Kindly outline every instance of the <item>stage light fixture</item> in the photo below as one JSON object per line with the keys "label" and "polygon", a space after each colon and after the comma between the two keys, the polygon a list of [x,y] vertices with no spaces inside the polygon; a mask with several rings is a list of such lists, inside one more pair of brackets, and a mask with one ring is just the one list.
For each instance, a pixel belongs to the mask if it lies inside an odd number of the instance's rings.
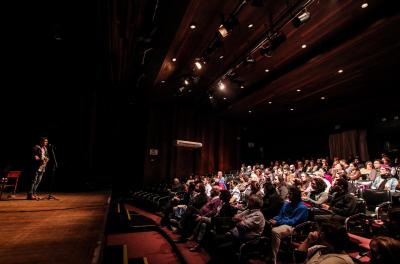
{"label": "stage light fixture", "polygon": [[202,65],[200,61],[196,61],[195,63],[195,67],[199,70],[203,69],[202,68]]}
{"label": "stage light fixture", "polygon": [[246,62],[252,64],[256,63],[256,60],[250,55],[246,57]]}
{"label": "stage light fixture", "polygon": [[195,23],[191,23],[190,25],[190,29],[194,30],[195,28],[196,30],[196,24]]}
{"label": "stage light fixture", "polygon": [[218,84],[218,86],[220,90],[224,90],[225,89],[225,85],[221,80]]}
{"label": "stage light fixture", "polygon": [[190,84],[189,80],[187,78],[186,80],[185,78],[184,83],[186,86]]}
{"label": "stage light fixture", "polygon": [[273,52],[270,46],[269,47],[263,48],[260,49],[260,54],[263,56],[268,57],[272,57]]}
{"label": "stage light fixture", "polygon": [[285,39],[287,39],[285,34],[281,32],[280,32],[274,37],[276,38],[273,38],[271,42],[271,46],[272,50],[274,50],[280,45],[284,42],[287,40]]}
{"label": "stage light fixture", "polygon": [[171,59],[173,60],[171,61],[176,62],[177,59],[175,57]]}
{"label": "stage light fixture", "polygon": [[311,17],[309,12],[306,11],[304,12],[298,16],[293,19],[292,22],[293,26],[297,28],[297,27],[301,27],[300,26],[308,21],[309,21],[310,17]]}
{"label": "stage light fixture", "polygon": [[281,32],[280,32],[275,35],[275,36],[270,38],[269,41],[269,46],[261,48],[260,51],[261,55],[265,56],[266,57],[271,57],[273,53],[274,50],[278,48],[279,44],[280,45],[287,40],[285,39],[287,39],[285,34]]}
{"label": "stage light fixture", "polygon": [[229,19],[222,24],[220,26],[218,30],[220,34],[223,38],[227,37],[229,34],[234,28],[234,27],[238,25],[238,21],[235,17],[231,15]]}

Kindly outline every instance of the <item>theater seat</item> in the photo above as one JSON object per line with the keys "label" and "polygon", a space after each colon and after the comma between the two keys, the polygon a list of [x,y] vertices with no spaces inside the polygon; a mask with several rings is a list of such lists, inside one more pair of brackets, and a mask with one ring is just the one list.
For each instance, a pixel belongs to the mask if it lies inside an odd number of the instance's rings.
{"label": "theater seat", "polygon": [[21,177],[22,171],[9,171],[6,177],[2,179],[0,187],[0,200],[5,190],[10,187],[12,188],[12,195],[15,195],[17,188],[20,175]]}

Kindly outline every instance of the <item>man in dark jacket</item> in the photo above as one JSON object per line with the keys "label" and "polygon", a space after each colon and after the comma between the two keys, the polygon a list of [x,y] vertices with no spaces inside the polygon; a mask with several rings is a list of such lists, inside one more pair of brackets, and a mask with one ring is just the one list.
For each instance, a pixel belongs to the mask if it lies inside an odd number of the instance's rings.
{"label": "man in dark jacket", "polygon": [[328,214],[318,215],[315,216],[315,220],[318,222],[329,221],[334,221],[344,223],[345,219],[350,216],[353,215],[356,207],[356,198],[352,194],[348,192],[348,183],[346,179],[342,178],[338,178],[335,183],[333,187],[334,194],[332,200],[327,204],[322,204],[321,207],[324,210],[328,212]]}
{"label": "man in dark jacket", "polygon": [[36,195],[36,192],[39,185],[41,181],[43,175],[46,169],[47,163],[49,160],[49,156],[47,148],[48,143],[48,139],[45,137],[41,137],[40,140],[39,144],[34,146],[33,151],[32,160],[33,158],[32,175],[32,182],[30,187],[28,191],[27,198],[29,200],[38,199]]}

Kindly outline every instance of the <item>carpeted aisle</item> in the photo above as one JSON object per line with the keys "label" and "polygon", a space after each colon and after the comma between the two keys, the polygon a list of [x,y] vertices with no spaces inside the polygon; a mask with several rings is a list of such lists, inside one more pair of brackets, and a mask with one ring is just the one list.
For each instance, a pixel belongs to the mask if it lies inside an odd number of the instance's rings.
{"label": "carpeted aisle", "polygon": [[128,248],[128,258],[131,259],[143,257],[147,257],[149,264],[165,264],[180,263],[174,252],[172,248],[166,239],[162,235],[155,231],[147,231],[145,232],[140,232],[121,234],[112,234],[107,237],[108,245],[117,245],[126,244]]}

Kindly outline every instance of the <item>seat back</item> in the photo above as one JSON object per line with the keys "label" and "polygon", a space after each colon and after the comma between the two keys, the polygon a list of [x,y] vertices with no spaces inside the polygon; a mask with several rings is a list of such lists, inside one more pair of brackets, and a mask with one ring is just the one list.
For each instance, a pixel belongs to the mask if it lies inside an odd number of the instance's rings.
{"label": "seat back", "polygon": [[354,210],[354,214],[365,213],[366,213],[367,206],[365,200],[361,198],[357,198],[356,201],[356,205]]}
{"label": "seat back", "polygon": [[15,195],[18,184],[19,177],[21,176],[22,172],[23,171],[9,171],[7,174],[6,179],[3,181],[2,182],[0,188],[0,200],[3,193],[6,189],[6,188],[11,187],[13,188],[12,194]]}
{"label": "seat back", "polygon": [[8,180],[9,179],[12,178],[17,179],[19,178],[22,172],[23,171],[9,171],[7,175]]}
{"label": "seat back", "polygon": [[390,191],[382,190],[377,190],[367,189],[362,191],[362,198],[365,200],[367,207],[368,210],[370,210],[374,211],[376,206],[382,203],[387,202],[391,202],[391,195]]}

